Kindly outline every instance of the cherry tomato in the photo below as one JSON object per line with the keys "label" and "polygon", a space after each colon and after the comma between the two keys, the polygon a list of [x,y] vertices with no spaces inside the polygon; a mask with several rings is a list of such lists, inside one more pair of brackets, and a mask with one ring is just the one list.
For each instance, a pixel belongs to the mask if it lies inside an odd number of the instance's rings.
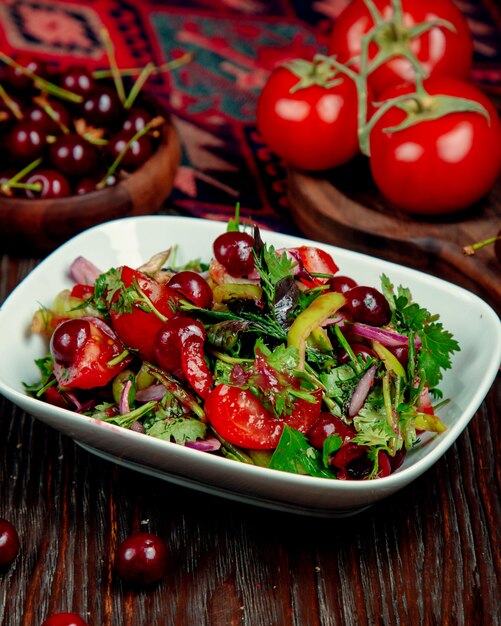
{"label": "cherry tomato", "polygon": [[129,364],[132,358],[129,354],[115,363],[109,364],[124,352],[124,347],[110,327],[99,318],[87,316],[82,318],[64,321],[55,330],[51,338],[50,348],[54,361],[54,373],[60,386],[66,388],[75,388],[88,389],[104,386]]}
{"label": "cherry tomato", "polygon": [[[444,26],[437,26],[410,40],[410,47],[428,76],[437,75],[445,75],[467,79],[470,74],[472,62],[472,38],[466,19],[451,0],[402,0],[403,20],[406,28],[425,22],[440,19],[452,24],[453,31]],[[344,63],[360,56],[362,37],[373,28],[374,22],[363,0],[353,0],[339,16],[334,23],[329,42],[329,54],[336,54],[338,60]],[[368,82],[377,94],[387,87],[406,81],[414,81],[415,73],[409,61],[402,57],[395,56],[369,75]],[[376,6],[386,19],[392,15],[391,0],[373,0]],[[390,25],[387,32],[382,34],[383,45],[398,45],[398,28],[395,34]],[[371,61],[378,53],[378,45],[374,43],[369,46],[368,56]],[[408,46],[409,42],[406,34],[401,32],[402,46]]]}
{"label": "cherry tomato", "polygon": [[[467,207],[480,199],[492,188],[501,169],[501,125],[496,110],[488,98],[473,84],[446,77],[437,77],[424,82],[428,94],[442,94],[464,98],[481,103],[489,113],[489,121],[481,114],[474,112],[460,112],[450,113],[438,119],[420,122],[403,130],[388,133],[384,130],[402,122],[406,114],[399,108],[393,107],[375,124],[370,137],[370,166],[376,184],[385,197],[397,207],[406,212],[420,214],[441,214],[448,213]],[[413,87],[407,84],[388,89],[381,97],[386,99],[413,91]]]}
{"label": "cherry tomato", "polygon": [[[132,304],[132,309],[129,313],[114,307],[119,301],[121,294],[120,290],[113,296],[113,302],[110,312],[113,327],[117,334],[127,347],[136,350],[144,360],[153,361],[155,355],[154,348],[156,335],[164,322],[157,314],[152,311],[144,309],[144,303],[136,302]],[[180,298],[180,293],[164,284],[159,283],[138,270],[123,266],[120,270],[122,280],[126,288],[133,286],[136,281],[140,289],[144,293],[158,311],[167,319],[171,318],[174,314],[172,307]]]}
{"label": "cherry tomato", "polygon": [[277,253],[280,257],[284,252],[296,264],[294,271],[295,275],[308,287],[313,287],[317,285],[325,284],[330,279],[327,277],[311,277],[312,274],[321,274],[334,275],[339,269],[331,255],[319,248],[311,246],[300,246],[296,248],[278,249]]}
{"label": "cherry tomato", "polygon": [[257,107],[257,126],[264,140],[273,152],[294,167],[306,170],[324,170],[338,166],[350,160],[358,153],[357,124],[357,93],[353,81],[345,76],[338,75],[333,86],[314,84],[304,87],[297,88],[299,78],[287,67],[283,66],[275,69],[270,75],[259,97]]}
{"label": "cherry tomato", "polygon": [[298,398],[293,412],[282,419],[277,418],[247,389],[221,384],[215,387],[208,395],[205,404],[205,411],[207,418],[220,436],[235,445],[250,449],[273,449],[277,447],[285,423],[304,434],[313,426],[320,414],[321,404],[321,396],[317,393],[317,401],[312,403]]}

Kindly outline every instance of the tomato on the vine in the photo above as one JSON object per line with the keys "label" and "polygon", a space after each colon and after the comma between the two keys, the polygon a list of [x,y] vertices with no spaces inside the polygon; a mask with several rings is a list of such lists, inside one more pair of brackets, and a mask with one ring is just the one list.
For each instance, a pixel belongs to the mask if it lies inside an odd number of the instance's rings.
{"label": "tomato on the vine", "polygon": [[[370,165],[375,183],[386,198],[404,212],[419,214],[444,214],[468,207],[483,197],[493,186],[501,170],[501,123],[492,102],[473,84],[448,77],[436,77],[423,82],[427,96],[408,101],[412,109],[410,116],[418,122],[403,129],[391,132],[391,128],[402,123],[408,114],[398,105],[391,107],[375,125],[370,134]],[[480,103],[488,113],[489,120],[483,114],[473,111],[450,112],[437,119],[433,119],[434,96],[452,96]],[[388,89],[381,96],[385,100],[407,93],[414,93],[414,86],[408,84]]]}
{"label": "tomato on the vine", "polygon": [[234,445],[250,449],[273,449],[277,446],[285,424],[305,434],[313,425],[319,417],[321,408],[321,394],[315,391],[316,401],[312,402],[299,398],[295,403],[292,413],[285,415],[283,419],[276,418],[250,390],[219,383],[209,394],[205,403],[205,411],[207,418],[219,435]]}
{"label": "tomato on the vine", "polygon": [[[377,94],[388,87],[406,81],[414,81],[415,73],[410,61],[399,54],[410,48],[420,63],[427,76],[446,75],[464,79],[469,77],[472,64],[472,38],[467,21],[452,0],[402,0],[403,23],[388,24],[377,36],[377,41],[370,43],[368,51],[369,61],[374,60],[380,49],[397,53],[368,75],[368,83]],[[353,0],[336,19],[329,40],[329,54],[336,55],[338,61],[345,63],[350,61],[352,68],[357,69],[357,60],[360,55],[362,37],[372,29],[375,23],[364,0]],[[392,0],[374,0],[374,4],[385,20],[392,16]],[[437,23],[424,32],[413,36],[412,29],[415,25],[439,20],[448,23]]]}
{"label": "tomato on the vine", "polygon": [[326,62],[312,62],[297,60],[292,63],[276,68],[270,75],[260,95],[257,106],[257,126],[264,140],[273,152],[294,167],[306,170],[324,170],[336,167],[351,160],[359,151],[357,133],[357,90],[353,80],[341,74],[336,74]]}

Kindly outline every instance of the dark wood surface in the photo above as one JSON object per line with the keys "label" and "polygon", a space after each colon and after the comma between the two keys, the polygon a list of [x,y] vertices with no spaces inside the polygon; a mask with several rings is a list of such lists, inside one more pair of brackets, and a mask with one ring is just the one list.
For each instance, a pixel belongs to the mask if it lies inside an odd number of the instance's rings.
{"label": "dark wood surface", "polygon": [[[22,548],[15,562],[0,573],[0,624],[7,626],[39,626],[48,614],[60,611],[79,612],[91,626],[221,625],[276,626],[441,624],[501,624],[500,594],[501,576],[501,495],[499,455],[501,436],[498,414],[501,403],[501,380],[499,376],[465,433],[438,463],[408,488],[356,517],[343,520],[322,520],[265,510],[192,491],[124,469],[94,457],[72,441],[0,398],[0,516],[10,519],[18,528]],[[113,555],[118,542],[132,531],[142,528],[156,532],[166,540],[169,552],[169,574],[156,588],[138,592],[125,588],[113,573]],[[5,255],[0,257],[0,303],[39,260]]]}

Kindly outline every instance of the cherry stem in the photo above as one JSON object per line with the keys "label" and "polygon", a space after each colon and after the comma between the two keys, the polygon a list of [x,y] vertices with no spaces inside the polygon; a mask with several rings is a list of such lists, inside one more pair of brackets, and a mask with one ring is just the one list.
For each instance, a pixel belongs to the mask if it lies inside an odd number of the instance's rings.
{"label": "cherry stem", "polygon": [[116,91],[122,104],[125,100],[125,92],[121,74],[116,61],[114,45],[107,30],[103,28],[100,32],[101,37],[108,59],[111,73],[115,86]]}
{"label": "cherry stem", "polygon": [[67,126],[62,123],[57,113],[46,99],[42,97],[38,97],[33,99],[44,111],[58,126],[64,134],[68,134],[69,130]]}
{"label": "cherry stem", "polygon": [[42,183],[38,182],[34,183],[13,182],[10,180],[3,184],[2,185],[2,190],[14,188],[17,189],[25,189],[35,191],[42,191]]}
{"label": "cherry stem", "polygon": [[130,109],[140,92],[142,88],[152,73],[154,69],[154,65],[152,63],[148,63],[143,69],[139,75],[127,97],[124,103],[124,109]]}
{"label": "cherry stem", "polygon": [[0,83],[0,97],[12,113],[17,120],[23,120],[23,115],[18,105],[7,93],[2,85]]}
{"label": "cherry stem", "polygon": [[28,69],[15,61],[2,52],[0,52],[0,61],[2,61],[6,64],[17,69],[21,73],[31,79],[38,88],[62,99],[68,100],[76,103],[80,103],[83,101],[83,97],[56,85],[49,81],[38,76]]}
{"label": "cherry stem", "polygon": [[467,256],[471,256],[475,254],[475,251],[484,247],[491,245],[497,241],[501,240],[501,234],[490,238],[483,241],[468,245],[462,248],[463,253]]}
{"label": "cherry stem", "polygon": [[165,119],[160,116],[154,118],[140,130],[129,139],[124,148],[119,154],[109,168],[105,175],[96,186],[97,189],[102,189],[104,188],[109,177],[114,174],[119,165],[132,144],[144,135],[152,130],[160,127],[165,123]]}
{"label": "cherry stem", "polygon": [[13,186],[25,176],[37,167],[42,163],[42,158],[40,158],[35,160],[26,166],[18,172],[3,185],[9,187]]}
{"label": "cherry stem", "polygon": [[[195,55],[191,52],[183,55],[177,59],[165,63],[159,66],[153,66],[152,75],[161,73],[168,72],[192,61]],[[144,70],[144,68],[129,68],[118,70],[122,77],[127,76],[139,76]],[[108,78],[113,76],[111,69],[103,69],[101,70],[96,70],[92,72],[92,76],[97,79]]]}

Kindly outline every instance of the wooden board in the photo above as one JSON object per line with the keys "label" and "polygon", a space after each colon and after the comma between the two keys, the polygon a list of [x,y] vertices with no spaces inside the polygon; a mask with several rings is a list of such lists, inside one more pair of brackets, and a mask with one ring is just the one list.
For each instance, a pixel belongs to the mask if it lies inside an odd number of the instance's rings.
{"label": "wooden board", "polygon": [[463,254],[462,246],[494,236],[501,228],[501,179],[485,199],[465,211],[436,219],[428,217],[413,217],[397,211],[386,202],[374,185],[366,159],[361,158],[331,172],[314,174],[290,169],[288,175],[288,198],[295,222],[305,235],[313,239],[356,250],[422,270],[456,283],[478,294],[499,311],[501,310],[501,266],[494,255],[494,246],[487,247],[468,257]]}

